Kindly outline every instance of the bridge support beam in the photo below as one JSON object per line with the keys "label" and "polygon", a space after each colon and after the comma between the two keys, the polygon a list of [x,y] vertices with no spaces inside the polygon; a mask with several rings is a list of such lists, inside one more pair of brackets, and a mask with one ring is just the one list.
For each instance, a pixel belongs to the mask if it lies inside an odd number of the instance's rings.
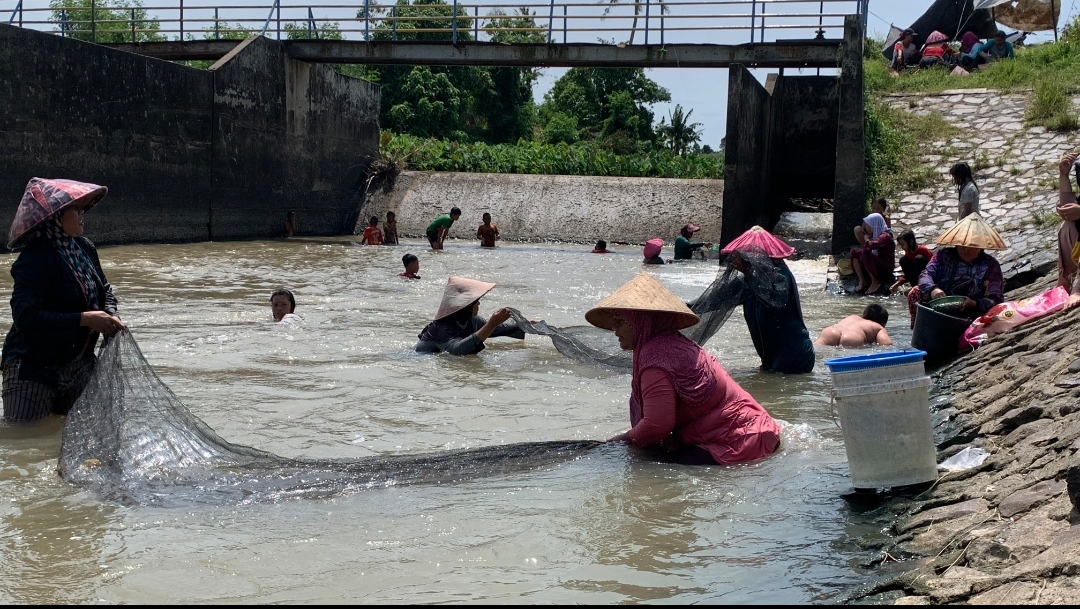
{"label": "bridge support beam", "polygon": [[[503,44],[486,42],[432,43],[409,41],[365,41],[293,40],[283,42],[290,58],[313,63],[333,63],[407,65],[447,65],[549,67],[642,67],[727,68],[734,64],[767,68],[799,68],[836,67],[840,40],[806,40],[737,45],[694,44],[640,45],[619,45],[580,43],[560,44]],[[168,60],[216,59],[225,55],[238,41],[179,41],[109,45],[119,49]]]}

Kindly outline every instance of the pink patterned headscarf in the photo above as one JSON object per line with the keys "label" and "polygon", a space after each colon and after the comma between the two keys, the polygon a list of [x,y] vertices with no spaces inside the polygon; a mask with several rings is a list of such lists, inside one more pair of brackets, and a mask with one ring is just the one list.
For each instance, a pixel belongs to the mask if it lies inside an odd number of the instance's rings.
{"label": "pink patterned headscarf", "polygon": [[710,398],[717,390],[717,380],[710,360],[712,356],[677,330],[681,325],[678,317],[659,312],[621,310],[616,314],[633,328],[634,336],[633,369],[632,390],[630,400],[631,425],[636,425],[643,417],[643,405],[641,383],[641,375],[646,368],[658,368],[665,372],[671,381],[678,396],[693,404],[699,404]]}

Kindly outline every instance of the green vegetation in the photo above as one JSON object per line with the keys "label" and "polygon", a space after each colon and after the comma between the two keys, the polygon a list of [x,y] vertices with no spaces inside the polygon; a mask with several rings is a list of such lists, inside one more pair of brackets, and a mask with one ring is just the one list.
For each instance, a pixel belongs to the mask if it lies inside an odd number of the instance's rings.
{"label": "green vegetation", "polygon": [[537,174],[688,178],[720,178],[723,170],[722,155],[695,153],[676,155],[664,148],[642,153],[619,154],[603,147],[596,140],[570,144],[563,142],[553,144],[524,140],[512,145],[477,142],[463,144],[430,138],[426,139],[405,134],[391,135],[383,133],[379,166],[394,165],[395,158],[415,170]]}
{"label": "green vegetation", "polygon": [[79,40],[103,43],[121,43],[163,41],[165,37],[158,33],[159,24],[156,19],[148,18],[141,0],[50,0],[49,6],[52,11],[50,19],[61,24],[69,36]]}
{"label": "green vegetation", "polygon": [[890,107],[883,102],[874,100],[867,96],[865,114],[867,198],[885,197],[891,199],[926,187],[939,177],[936,170],[926,164],[922,157],[928,142],[946,140],[961,132],[936,113],[919,116]]}

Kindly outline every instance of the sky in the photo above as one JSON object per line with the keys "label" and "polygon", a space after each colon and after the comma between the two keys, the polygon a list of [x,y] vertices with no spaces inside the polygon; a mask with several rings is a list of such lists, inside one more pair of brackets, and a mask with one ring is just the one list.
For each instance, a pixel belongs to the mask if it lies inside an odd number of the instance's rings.
{"label": "sky", "polygon": [[[690,120],[701,124],[702,142],[717,150],[726,131],[728,69],[667,68],[647,70],[648,76],[670,91],[671,101],[653,106],[656,120],[669,115],[677,103],[691,113]],[[749,42],[751,0],[739,4],[707,5],[705,0],[665,0],[670,12],[665,21],[665,42],[716,42],[736,44]],[[629,37],[632,0],[555,0],[553,27],[556,41],[562,41],[561,24],[562,6],[567,5],[569,28],[589,31],[569,31],[567,38],[570,42],[626,41]],[[822,5],[825,13],[838,15],[822,19],[827,24],[842,25],[842,14],[855,11],[854,0],[779,0],[764,10],[760,0],[752,8],[759,14],[766,9],[769,14],[784,13],[790,16],[774,18],[784,25],[804,25],[799,29],[766,30],[765,39],[813,37],[817,19],[800,16],[812,13],[816,16]],[[274,0],[183,0],[186,32],[213,27],[214,5],[232,7],[220,9],[218,19],[261,30]],[[364,0],[281,0],[283,21],[306,19],[309,5],[318,21],[338,22],[347,39],[362,39],[363,23],[355,19],[357,9],[364,6]],[[932,0],[869,0],[868,32],[876,38],[884,38],[891,23],[902,28],[911,24],[932,4]],[[507,7],[530,6],[539,25],[547,27],[551,0],[458,0],[465,6],[483,5],[478,12],[483,15],[496,6]],[[168,37],[177,36],[180,0],[141,0],[148,14],[161,20],[163,30],[172,30]],[[543,69],[534,88],[534,96],[538,104],[566,69]],[[23,13],[26,21],[47,19],[48,0],[23,0],[24,8],[41,10]],[[1061,23],[1067,22],[1080,8],[1080,0],[1062,0]],[[651,3],[650,43],[658,42],[655,0],[638,0]],[[6,21],[19,0],[0,0],[0,17]],[[1028,43],[1052,40],[1054,34],[1047,32],[1028,37]],[[841,38],[842,29],[828,29],[826,35],[830,38]],[[642,18],[635,42],[642,42],[644,22]],[[769,70],[755,70],[755,75],[763,82]],[[43,23],[29,27],[51,30],[52,24]],[[618,2],[602,20],[609,1]],[[268,36],[276,28],[272,20]]]}

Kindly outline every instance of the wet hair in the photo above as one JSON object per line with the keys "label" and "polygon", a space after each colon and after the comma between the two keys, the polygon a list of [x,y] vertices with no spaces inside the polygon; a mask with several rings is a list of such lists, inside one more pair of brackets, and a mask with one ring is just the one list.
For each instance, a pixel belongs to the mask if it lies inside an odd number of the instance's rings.
{"label": "wet hair", "polygon": [[875,322],[885,327],[889,317],[888,311],[880,304],[873,303],[866,306],[861,315],[864,319]]}
{"label": "wet hair", "polygon": [[976,189],[978,187],[974,180],[973,173],[969,165],[964,162],[958,162],[951,167],[949,171],[950,175],[957,181],[957,189],[959,193],[963,188],[969,182],[976,185]]}
{"label": "wet hair", "polygon": [[296,305],[295,299],[293,294],[287,289],[281,288],[272,293],[270,300],[271,304],[275,298],[281,296],[286,297],[290,304],[290,313],[295,311]]}
{"label": "wet hair", "polygon": [[450,211],[449,215],[453,216],[454,215],[458,215],[460,216],[462,212],[461,211],[458,207],[453,207]]}
{"label": "wet hair", "polygon": [[386,214],[387,219],[393,218],[397,217],[396,216],[395,212],[391,211],[387,211]]}
{"label": "wet hair", "polygon": [[606,241],[601,239],[596,242],[595,248],[598,249],[606,249],[606,245],[607,245]]}
{"label": "wet hair", "polygon": [[482,219],[485,220],[490,220],[491,218],[491,214],[486,212],[482,215]]}
{"label": "wet hair", "polygon": [[377,226],[379,221],[378,217],[376,216],[371,216],[369,220],[369,226]]}
{"label": "wet hair", "polygon": [[901,232],[897,238],[898,241],[902,240],[910,244],[912,248],[918,248],[918,242],[916,237],[914,233],[911,229],[906,229]]}
{"label": "wet hair", "polygon": [[418,262],[417,256],[410,254],[405,254],[402,258],[403,265],[406,269],[414,262]]}
{"label": "wet hair", "polygon": [[883,209],[887,212],[888,210],[888,203],[886,199],[882,197],[880,197],[873,200],[872,204],[877,204],[881,205]]}

